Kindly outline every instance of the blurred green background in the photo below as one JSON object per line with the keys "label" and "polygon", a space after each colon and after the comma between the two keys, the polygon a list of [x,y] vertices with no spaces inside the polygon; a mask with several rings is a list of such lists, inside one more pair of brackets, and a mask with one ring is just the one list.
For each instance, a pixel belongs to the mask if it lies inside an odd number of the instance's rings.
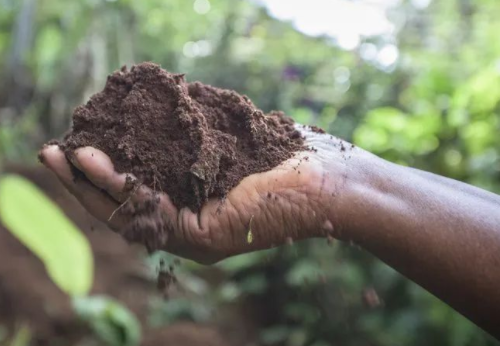
{"label": "blurred green background", "polygon": [[[319,125],[329,132],[392,161],[444,175],[500,193],[500,20],[499,0],[269,0],[265,1],[195,0],[80,0],[0,0],[0,168],[9,163],[36,164],[36,151],[48,139],[59,137],[70,127],[72,110],[104,86],[107,75],[124,65],[150,60],[173,72],[185,72],[189,81],[196,80],[245,93],[263,110],[281,109],[301,123]],[[358,248],[345,243],[330,246],[324,241],[310,241],[274,250],[239,256],[216,265],[223,278],[214,283],[200,266],[184,261],[180,269],[180,280],[195,295],[162,301],[153,299],[149,324],[161,325],[184,319],[202,323],[212,321],[214,314],[224,314],[224,306],[237,301],[247,307],[241,311],[255,327],[251,345],[323,346],[330,345],[435,345],[466,346],[499,345],[478,328],[419,287]],[[147,259],[153,267],[160,256],[170,263],[173,259],[165,254],[156,254]],[[264,313],[255,314],[251,306],[265,306]]]}

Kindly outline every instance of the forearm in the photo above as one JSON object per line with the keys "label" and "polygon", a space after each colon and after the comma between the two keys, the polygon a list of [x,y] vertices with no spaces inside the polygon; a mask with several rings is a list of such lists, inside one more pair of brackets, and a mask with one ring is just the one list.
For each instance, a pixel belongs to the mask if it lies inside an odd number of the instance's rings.
{"label": "forearm", "polygon": [[349,235],[353,241],[372,253],[446,302],[495,336],[499,337],[498,324],[500,317],[500,197],[480,189],[428,173],[392,164],[359,151],[359,155],[353,155],[352,172],[353,177],[347,178],[343,201],[346,216],[343,223],[344,233]]}

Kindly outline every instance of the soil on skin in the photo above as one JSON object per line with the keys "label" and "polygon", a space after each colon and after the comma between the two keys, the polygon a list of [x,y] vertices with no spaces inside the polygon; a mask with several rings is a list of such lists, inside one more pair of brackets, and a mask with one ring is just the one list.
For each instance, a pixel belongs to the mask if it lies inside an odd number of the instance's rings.
{"label": "soil on skin", "polygon": [[222,198],[247,175],[270,170],[292,156],[295,152],[305,149],[303,138],[295,128],[293,121],[281,112],[262,113],[248,98],[233,91],[220,89],[197,82],[187,83],[182,74],[172,74],[151,63],[143,63],[132,67],[130,71],[125,67],[109,76],[104,90],[96,94],[84,105],[77,108],[73,116],[73,128],[60,145],[69,156],[76,148],[86,146],[98,148],[110,156],[118,172],[134,174],[140,181],[156,191],[166,192],[178,208],[186,206],[196,212],[209,197]]}

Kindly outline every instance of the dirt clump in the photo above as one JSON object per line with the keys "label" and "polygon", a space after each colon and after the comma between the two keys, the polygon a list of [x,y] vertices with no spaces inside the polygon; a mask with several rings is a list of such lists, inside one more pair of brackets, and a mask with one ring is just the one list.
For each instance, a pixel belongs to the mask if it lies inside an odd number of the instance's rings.
{"label": "dirt clump", "polygon": [[292,156],[295,152],[305,149],[303,137],[295,128],[293,121],[281,112],[262,113],[248,98],[233,91],[220,89],[197,82],[187,83],[182,74],[172,74],[149,62],[133,66],[129,71],[125,67],[109,76],[104,90],[96,94],[84,105],[78,107],[73,114],[73,126],[60,145],[68,156],[77,148],[90,145],[108,154],[119,173],[133,173],[141,182],[156,191],[166,192],[178,208],[187,207],[196,212],[209,197],[222,198],[247,175],[270,170]]}
{"label": "dirt clump", "polygon": [[172,265],[168,266],[168,269],[163,259],[162,261],[161,259],[160,264],[158,271],[157,282],[157,287],[158,291],[162,294],[164,299],[169,299],[169,292],[170,286],[177,283],[177,278],[174,272],[174,266]]}

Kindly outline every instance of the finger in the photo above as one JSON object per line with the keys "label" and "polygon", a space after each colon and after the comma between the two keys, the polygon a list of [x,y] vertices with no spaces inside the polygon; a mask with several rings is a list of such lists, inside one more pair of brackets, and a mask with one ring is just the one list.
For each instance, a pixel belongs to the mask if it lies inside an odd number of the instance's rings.
{"label": "finger", "polygon": [[120,202],[124,202],[128,200],[132,202],[143,202],[152,199],[154,195],[153,191],[145,185],[136,185],[137,179],[133,174],[127,173],[118,173],[114,170],[114,166],[108,155],[98,149],[91,147],[86,147],[75,150],[75,154],[71,159],[75,166],[79,168],[92,183],[98,187],[104,190],[116,200]]}
{"label": "finger", "polygon": [[112,229],[119,230],[123,228],[127,221],[126,217],[118,213],[109,221],[110,216],[121,206],[116,202],[90,183],[82,179],[75,179],[72,172],[69,164],[63,152],[55,145],[44,147],[40,154],[42,161],[46,167],[53,171],[69,192],[73,194],[89,213],[101,221],[107,223]]}
{"label": "finger", "polygon": [[71,182],[74,178],[64,154],[57,145],[48,145],[43,147],[39,154],[40,160],[44,165],[56,174],[56,175],[64,185],[67,182]]}
{"label": "finger", "polygon": [[172,219],[172,222],[175,218],[177,214],[178,216],[178,209],[176,208],[171,200],[167,194],[163,193],[162,193],[158,195],[159,199],[159,205],[161,206],[162,210],[166,215],[167,216]]}
{"label": "finger", "polygon": [[[84,147],[76,150],[75,155],[72,159],[76,167],[83,171],[88,179],[94,184],[107,192],[119,202],[123,202],[130,198],[130,202],[142,203],[155,197],[155,193],[148,187],[141,184],[134,187],[126,187],[127,183],[127,176],[135,181],[137,180],[132,174],[126,173],[121,174],[116,172],[112,163],[108,155],[98,149],[91,147]],[[170,199],[166,194],[162,193],[157,195],[159,203],[166,214],[173,217],[177,211]]]}
{"label": "finger", "polygon": [[96,186],[104,190],[116,200],[123,203],[129,197],[133,183],[137,180],[132,174],[124,173],[117,173],[111,160],[108,155],[98,149],[91,147],[84,147],[75,150],[75,155],[70,158],[70,159],[75,166],[84,173],[87,178]]}

